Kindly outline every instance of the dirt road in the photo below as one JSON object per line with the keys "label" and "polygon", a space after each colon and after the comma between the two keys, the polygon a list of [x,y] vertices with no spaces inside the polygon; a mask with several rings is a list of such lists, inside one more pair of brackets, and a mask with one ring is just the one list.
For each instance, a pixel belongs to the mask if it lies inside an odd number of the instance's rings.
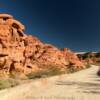
{"label": "dirt road", "polygon": [[34,80],[31,82],[24,84],[21,85],[13,88],[0,91],[0,100],[100,100],[100,76],[99,78],[96,74],[98,69],[98,66],[93,66],[92,64],[92,67],[75,73],[71,74],[62,75],[48,78],[36,80]]}

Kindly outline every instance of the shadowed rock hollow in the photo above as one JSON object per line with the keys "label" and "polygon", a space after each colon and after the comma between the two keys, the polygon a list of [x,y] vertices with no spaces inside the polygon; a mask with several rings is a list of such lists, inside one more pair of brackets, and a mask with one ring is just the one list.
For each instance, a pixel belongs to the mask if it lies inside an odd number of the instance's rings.
{"label": "shadowed rock hollow", "polygon": [[7,77],[10,73],[17,72],[22,73],[25,75],[29,74],[30,73],[42,70],[48,69],[50,65],[51,66],[56,67],[63,71],[64,71],[70,68],[70,67],[74,69],[80,69],[84,68],[84,66],[82,62],[80,62],[80,61],[76,55],[68,49],[66,48],[62,50],[59,49],[55,47],[50,44],[46,44],[42,42],[37,38],[33,36],[29,35],[27,35],[24,33],[25,27],[23,24],[13,18],[13,16],[6,14],[0,14],[0,75],[2,76],[6,75]]}

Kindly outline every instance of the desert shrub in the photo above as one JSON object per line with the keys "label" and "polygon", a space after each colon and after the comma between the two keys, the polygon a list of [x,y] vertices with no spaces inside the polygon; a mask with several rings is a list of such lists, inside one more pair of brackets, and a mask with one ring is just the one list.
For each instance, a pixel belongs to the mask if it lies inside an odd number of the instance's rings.
{"label": "desert shrub", "polygon": [[96,62],[94,63],[93,64],[93,65],[100,66],[100,62]]}
{"label": "desert shrub", "polygon": [[0,90],[3,89],[13,87],[19,84],[18,83],[16,80],[10,79],[3,79],[1,80],[0,81]]}
{"label": "desert shrub", "polygon": [[41,71],[31,73],[26,76],[30,79],[39,78],[47,77],[51,76],[58,75],[65,73],[66,72],[61,71],[61,69],[56,66],[52,65],[48,65],[47,68]]}
{"label": "desert shrub", "polygon": [[86,64],[86,66],[85,64],[86,68],[90,68],[91,66],[91,64]]}
{"label": "desert shrub", "polygon": [[68,69],[68,73],[72,73],[82,70],[74,67],[75,66],[70,66]]}

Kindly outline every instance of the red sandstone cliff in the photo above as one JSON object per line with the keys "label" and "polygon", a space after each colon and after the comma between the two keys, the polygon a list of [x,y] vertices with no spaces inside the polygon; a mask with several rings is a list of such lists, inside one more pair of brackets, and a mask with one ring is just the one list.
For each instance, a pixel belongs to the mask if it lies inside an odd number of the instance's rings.
{"label": "red sandstone cliff", "polygon": [[57,48],[50,44],[47,44],[43,43],[37,38],[33,36],[29,35],[27,35],[24,33],[25,27],[23,24],[13,18],[13,16],[6,14],[0,14],[0,73],[3,74],[9,74],[13,72],[17,72],[24,73],[25,75],[35,71],[42,70],[43,70],[48,67],[47,66],[51,65],[55,65],[62,70],[66,70],[70,67],[72,67],[75,69],[80,69],[84,68],[84,65],[74,53],[68,49],[64,48],[66,49],[61,50]]}

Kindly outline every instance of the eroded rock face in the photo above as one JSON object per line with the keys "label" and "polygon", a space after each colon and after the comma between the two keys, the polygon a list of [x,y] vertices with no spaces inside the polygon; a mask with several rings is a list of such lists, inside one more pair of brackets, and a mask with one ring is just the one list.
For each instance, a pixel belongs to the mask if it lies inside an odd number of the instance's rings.
{"label": "eroded rock face", "polygon": [[100,62],[100,52],[88,52],[81,54],[77,54],[78,58],[84,63],[91,64],[99,64]]}
{"label": "eroded rock face", "polygon": [[0,73],[2,73],[6,74],[6,75],[10,73],[17,72],[23,73],[26,75],[30,73],[35,71],[42,70],[47,66],[51,64],[57,65],[61,70],[66,70],[70,64],[71,66],[72,67],[76,67],[74,68],[79,69],[84,68],[84,66],[82,62],[80,62],[80,61],[76,55],[68,49],[65,49],[61,50],[49,44],[42,43],[39,39],[33,36],[24,34],[25,26],[21,23],[13,18],[13,16],[6,14],[0,14]]}

